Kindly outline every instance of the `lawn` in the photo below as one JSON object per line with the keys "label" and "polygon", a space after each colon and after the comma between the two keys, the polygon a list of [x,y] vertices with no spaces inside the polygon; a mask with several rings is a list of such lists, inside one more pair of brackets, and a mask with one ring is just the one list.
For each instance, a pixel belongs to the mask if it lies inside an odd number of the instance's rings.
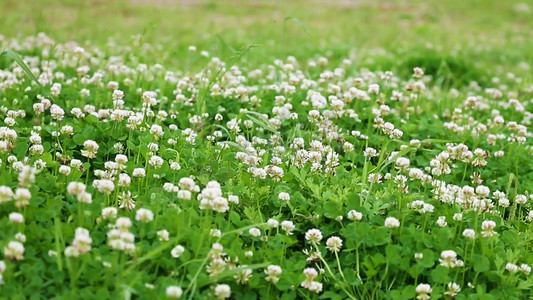
{"label": "lawn", "polygon": [[0,8],[0,299],[530,299],[533,295],[533,145],[530,132],[533,112],[533,2],[476,0],[423,1],[310,1],[60,0],[23,1],[2,0]]}

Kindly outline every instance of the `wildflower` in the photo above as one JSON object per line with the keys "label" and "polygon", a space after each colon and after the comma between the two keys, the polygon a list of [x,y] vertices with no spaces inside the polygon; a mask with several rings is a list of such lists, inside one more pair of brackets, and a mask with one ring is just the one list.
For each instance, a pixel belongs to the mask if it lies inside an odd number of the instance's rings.
{"label": "wildflower", "polygon": [[424,256],[423,253],[415,253],[414,256],[415,259],[419,260],[423,259]]}
{"label": "wildflower", "polygon": [[150,165],[156,169],[161,167],[162,166],[164,162],[163,158],[155,155],[151,157],[148,162]]}
{"label": "wildflower", "polygon": [[384,224],[386,228],[396,228],[400,226],[400,221],[397,219],[393,217],[387,217]]}
{"label": "wildflower", "polygon": [[416,288],[417,297],[415,298],[418,300],[426,300],[430,299],[430,294],[432,290],[430,285],[428,284],[419,284]]}
{"label": "wildflower", "polygon": [[235,195],[229,195],[228,198],[228,202],[234,203],[235,204],[239,204],[239,197]]}
{"label": "wildflower", "polygon": [[311,229],[307,231],[305,235],[305,239],[309,242],[318,244],[321,240],[323,236],[319,229]]}
{"label": "wildflower", "polygon": [[275,284],[279,281],[279,276],[281,275],[282,271],[281,267],[276,265],[269,265],[265,271],[264,271],[267,276],[265,279],[266,281],[271,282]]}
{"label": "wildflower", "polygon": [[318,272],[313,268],[305,268],[303,272],[306,277],[304,281],[301,284],[301,286],[313,292],[314,292],[318,293],[322,291],[322,284],[319,282],[313,280],[318,276]]}
{"label": "wildflower", "polygon": [[22,214],[15,212],[13,212],[9,214],[9,220],[14,223],[19,223],[19,224],[24,222],[24,218]]}
{"label": "wildflower", "polygon": [[25,243],[26,241],[26,237],[23,233],[17,232],[19,233],[15,234],[15,239],[22,243]]}
{"label": "wildflower", "polygon": [[488,238],[489,238],[497,234],[498,233],[494,231],[495,226],[496,228],[496,224],[494,221],[490,220],[486,220],[482,222],[482,236]]}
{"label": "wildflower", "polygon": [[372,173],[368,174],[368,182],[371,183],[381,183],[382,181],[382,175],[378,173]]}
{"label": "wildflower", "polygon": [[332,252],[336,253],[340,251],[342,247],[343,241],[342,243],[342,239],[336,236],[335,236],[328,238],[328,240],[326,242],[326,248]]}
{"label": "wildflower", "polygon": [[510,263],[507,263],[505,269],[506,267],[506,270],[512,273],[516,273],[518,270],[518,266],[514,264]]}
{"label": "wildflower", "polygon": [[368,94],[378,94],[379,92],[379,88],[380,88],[378,84],[372,84],[368,86]]}
{"label": "wildflower", "polygon": [[179,245],[176,245],[171,251],[171,256],[175,258],[179,258],[185,251],[185,248],[183,246]]}
{"label": "wildflower", "polygon": [[168,230],[165,229],[157,231],[157,236],[159,241],[168,241],[169,239],[169,234]]}
{"label": "wildflower", "polygon": [[350,210],[347,215],[348,219],[354,221],[360,221],[362,218],[362,213],[358,212],[355,210]]}
{"label": "wildflower", "polygon": [[183,292],[182,288],[178,286],[168,286],[166,289],[166,296],[170,298],[179,298],[182,296]]}
{"label": "wildflower", "polygon": [[71,172],[71,168],[69,166],[61,165],[59,168],[59,173],[63,175],[68,176]]}
{"label": "wildflower", "polygon": [[363,154],[365,158],[369,158],[374,157],[378,155],[378,153],[375,148],[370,147],[366,147],[363,153]]}
{"label": "wildflower", "polygon": [[267,222],[267,225],[272,228],[277,228],[279,226],[279,222],[277,220],[273,219],[269,219]]}
{"label": "wildflower", "polygon": [[515,196],[515,202],[518,204],[522,205],[527,203],[527,199],[526,195],[525,195],[520,194]]}
{"label": "wildflower", "polygon": [[152,211],[144,208],[141,208],[137,210],[135,219],[138,221],[145,223],[147,223],[153,221],[154,215]]}
{"label": "wildflower", "polygon": [[247,268],[244,268],[247,266],[243,266],[242,265],[243,269],[239,270],[235,276],[234,274],[234,278],[238,284],[246,284],[253,275],[253,273],[251,269]]}
{"label": "wildflower", "polygon": [[144,168],[135,168],[132,173],[132,176],[138,178],[142,178],[146,176],[146,172]]}
{"label": "wildflower", "polygon": [[8,202],[12,199],[13,195],[13,193],[12,189],[6,186],[0,186],[0,204]]}
{"label": "wildflower", "polygon": [[416,67],[413,69],[414,75],[413,73],[413,77],[418,79],[422,78],[423,74],[424,76],[424,71],[420,67]]}
{"label": "wildflower", "polygon": [[445,295],[451,298],[454,298],[461,290],[460,286],[457,283],[453,282],[449,282],[447,285],[447,289],[445,293]]}
{"label": "wildflower", "polygon": [[23,259],[23,255],[25,250],[23,244],[17,241],[10,241],[6,247],[4,249],[4,253],[5,257],[11,260],[21,260]]}
{"label": "wildflower", "polygon": [[134,198],[136,198],[131,195],[131,192],[127,191],[128,192],[122,192],[122,194],[118,196],[119,200],[119,208],[124,209],[131,211],[135,208],[135,202]]}
{"label": "wildflower", "polygon": [[258,237],[261,236],[261,231],[257,228],[254,227],[249,229],[249,234],[254,237]]}
{"label": "wildflower", "polygon": [[529,275],[531,272],[531,267],[529,265],[525,264],[521,264],[519,268],[519,272],[520,271],[526,275]]}
{"label": "wildflower", "polygon": [[215,287],[215,291],[214,293],[216,298],[219,299],[226,299],[230,297],[231,293],[231,289],[229,285],[225,284],[219,284]]}
{"label": "wildflower", "polygon": [[117,217],[117,209],[114,207],[104,207],[104,209],[102,209],[102,218],[107,219],[113,219]]}
{"label": "wildflower", "polygon": [[292,232],[295,228],[294,222],[286,220],[281,222],[281,228],[285,231],[287,235],[291,235],[293,234]]}
{"label": "wildflower", "polygon": [[278,195],[278,198],[280,201],[287,202],[290,200],[290,195],[288,193],[284,192],[280,192]]}
{"label": "wildflower", "polygon": [[94,187],[99,190],[98,191],[107,195],[109,195],[114,191],[115,187],[114,182],[108,179],[101,179],[99,180],[94,180],[93,183],[93,187]]}
{"label": "wildflower", "polygon": [[445,216],[439,216],[436,222],[439,227],[445,227],[447,225],[446,218]]}
{"label": "wildflower", "polygon": [[75,230],[75,236],[73,241],[72,246],[68,246],[65,250],[65,256],[70,257],[77,257],[91,250],[91,246],[92,240],[89,235],[89,230],[79,227]]}
{"label": "wildflower", "polygon": [[191,199],[192,195],[191,191],[185,190],[179,190],[177,194],[178,199],[188,201]]}
{"label": "wildflower", "polygon": [[210,235],[213,237],[221,237],[222,233],[221,230],[217,229],[211,229],[210,231]]}
{"label": "wildflower", "polygon": [[67,191],[69,195],[79,195],[85,192],[86,191],[86,187],[85,184],[78,182],[70,182],[67,187]]}
{"label": "wildflower", "polygon": [[82,150],[82,156],[89,158],[95,158],[96,156],[96,154],[99,148],[99,146],[95,141],[91,140],[86,140],[84,143],[84,150]]}
{"label": "wildflower", "polygon": [[457,255],[455,251],[451,250],[446,250],[441,252],[441,258],[439,259],[440,263],[440,265],[445,267],[448,268],[454,268],[456,265],[457,259]]}
{"label": "wildflower", "polygon": [[474,240],[475,238],[476,233],[475,232],[473,229],[465,229],[463,232],[463,236],[469,239]]}

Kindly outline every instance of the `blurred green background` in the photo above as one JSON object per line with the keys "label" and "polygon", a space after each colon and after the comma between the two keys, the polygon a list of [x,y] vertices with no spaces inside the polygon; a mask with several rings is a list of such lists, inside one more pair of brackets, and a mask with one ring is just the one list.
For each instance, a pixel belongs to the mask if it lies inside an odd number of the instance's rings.
{"label": "blurred green background", "polygon": [[148,60],[180,66],[190,44],[224,59],[237,55],[248,63],[263,62],[292,55],[299,59],[313,58],[323,54],[335,59],[349,55],[368,66],[383,69],[414,65],[435,64],[445,61],[452,65],[459,64],[459,73],[475,67],[482,72],[484,68],[498,68],[530,73],[522,62],[533,62],[533,1],[497,0],[438,0],[416,1],[327,0],[255,1],[234,0],[221,1],[167,0],[0,0],[1,34],[8,38],[23,37],[43,32],[59,42],[74,41],[104,46],[110,37],[123,44],[130,43],[133,35],[142,41],[161,46],[160,51]]}

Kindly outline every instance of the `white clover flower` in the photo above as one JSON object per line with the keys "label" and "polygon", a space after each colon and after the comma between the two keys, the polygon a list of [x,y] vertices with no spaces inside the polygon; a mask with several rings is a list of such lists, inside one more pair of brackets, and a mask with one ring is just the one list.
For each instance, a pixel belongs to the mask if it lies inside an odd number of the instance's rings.
{"label": "white clover flower", "polygon": [[85,192],[86,190],[86,185],[80,182],[70,182],[67,187],[67,191],[69,195],[78,195]]}
{"label": "white clover flower", "polygon": [[166,289],[166,296],[170,298],[179,298],[182,296],[183,292],[182,288],[178,286],[168,286]]}
{"label": "white clover flower", "polygon": [[415,67],[413,70],[413,77],[418,79],[423,78],[421,77],[425,74],[424,73],[423,69],[419,67]]}
{"label": "white clover flower", "polygon": [[169,234],[168,230],[165,229],[157,231],[157,236],[159,241],[168,241],[169,239]]}
{"label": "white clover flower", "polygon": [[350,210],[347,215],[348,219],[354,221],[360,221],[362,218],[362,213],[358,212],[355,210]]}
{"label": "white clover flower", "polygon": [[516,195],[515,200],[516,203],[522,205],[527,203],[527,196],[522,194],[518,194],[520,195]]}
{"label": "white clover flower", "polygon": [[68,176],[71,172],[71,168],[69,166],[61,165],[59,168],[59,173],[63,175]]}
{"label": "white clover flower", "polygon": [[242,269],[241,269],[234,275],[234,279],[235,279],[237,283],[242,284],[247,284],[249,280],[253,275],[253,271],[250,269],[245,267],[247,266],[243,264]]}
{"label": "white clover flower", "polygon": [[17,232],[19,233],[15,234],[15,239],[20,242],[23,243],[27,242],[26,241],[26,237],[23,233]]}
{"label": "white clover flower", "polygon": [[506,270],[512,273],[516,273],[518,270],[518,266],[514,264],[510,263],[507,263],[505,269],[506,267]]}
{"label": "white clover flower", "polygon": [[217,299],[226,299],[230,297],[231,293],[231,289],[229,285],[225,284],[218,284],[215,288],[214,294]]}
{"label": "white clover flower", "polygon": [[282,271],[281,267],[276,265],[269,265],[265,271],[264,269],[264,273],[268,276],[265,279],[266,281],[271,282],[275,284],[278,282],[279,282],[279,276],[281,275]]}
{"label": "white clover flower", "polygon": [[279,222],[277,220],[273,219],[269,219],[267,222],[267,225],[272,228],[277,228],[279,226]]}
{"label": "white clover flower", "polygon": [[432,291],[432,289],[430,285],[428,284],[422,284],[424,283],[420,284],[416,287],[416,293],[418,294],[416,298],[418,300],[426,300],[430,299],[430,295],[429,295]]}
{"label": "white clover flower", "polygon": [[210,231],[210,235],[213,237],[221,237],[222,233],[221,230],[217,229],[211,229]]}
{"label": "white clover flower", "polygon": [[441,252],[441,259],[439,259],[440,263],[440,265],[445,267],[448,268],[454,268],[456,265],[457,259],[457,255],[455,251],[451,250],[446,250]]}
{"label": "white clover flower", "polygon": [[414,256],[415,259],[419,260],[423,259],[424,256],[423,253],[415,253]]}
{"label": "white clover flower", "polygon": [[291,198],[289,194],[285,192],[280,192],[278,195],[278,199],[281,201],[286,202],[290,201],[290,197]]}
{"label": "white clover flower", "polygon": [[164,162],[163,158],[155,155],[151,157],[148,162],[150,165],[156,169],[161,167],[162,166]]}
{"label": "white clover flower", "polygon": [[192,195],[191,191],[185,190],[179,190],[177,194],[178,199],[187,201],[190,200],[191,200]]}
{"label": "white clover flower", "polygon": [[257,228],[254,227],[249,229],[249,234],[254,237],[258,237],[261,236],[261,231]]}
{"label": "white clover flower", "polygon": [[301,286],[313,292],[318,293],[322,291],[322,284],[319,282],[313,280],[318,276],[318,272],[313,268],[307,268],[303,270],[303,272],[306,277],[306,278],[301,284]]}
{"label": "white clover flower", "polygon": [[4,249],[4,253],[5,257],[11,260],[21,260],[23,259],[23,255],[25,250],[23,244],[17,241],[10,241],[6,247]]}
{"label": "white clover flower", "polygon": [[147,223],[153,221],[154,217],[154,215],[152,211],[148,209],[142,208],[141,208],[137,210],[135,219],[140,222]]}
{"label": "white clover flower", "polygon": [[132,223],[130,219],[126,217],[121,217],[116,220],[115,225],[118,228],[122,230],[128,230],[132,225]]}
{"label": "white clover flower", "polygon": [[379,92],[379,88],[380,88],[378,84],[370,84],[368,87],[368,94],[378,94]]}
{"label": "white clover flower", "polygon": [[0,186],[0,204],[5,203],[11,201],[13,196],[13,192],[11,188],[6,186]]}
{"label": "white clover flower", "polygon": [[228,202],[234,203],[235,204],[239,204],[239,197],[235,195],[229,195],[228,198]]}
{"label": "white clover flower", "polygon": [[467,238],[472,240],[476,238],[475,237],[476,235],[475,230],[471,229],[465,229],[463,232],[463,236]]}
{"label": "white clover flower", "polygon": [[445,295],[451,298],[454,298],[461,290],[460,286],[457,283],[453,282],[449,282],[447,285],[447,290],[445,293]]}
{"label": "white clover flower", "polygon": [[107,207],[102,209],[102,213],[101,214],[103,219],[113,219],[117,217],[117,209],[114,207]]}
{"label": "white clover flower", "polygon": [[397,219],[393,217],[387,217],[384,224],[386,228],[396,228],[400,226],[400,221]]}
{"label": "white clover flower", "polygon": [[179,258],[185,251],[185,248],[183,246],[179,245],[176,245],[171,251],[171,256],[175,258]]}
{"label": "white clover flower", "polygon": [[132,176],[138,178],[142,178],[146,176],[146,170],[143,168],[135,168],[132,173]]}
{"label": "white clover flower", "polygon": [[519,272],[520,271],[526,275],[529,275],[531,272],[531,267],[529,265],[525,264],[521,264],[519,268]]}
{"label": "white clover flower", "polygon": [[22,214],[15,212],[13,212],[9,214],[9,220],[13,223],[19,223],[19,224],[24,222],[24,218]]}
{"label": "white clover flower", "polygon": [[84,143],[84,150],[82,150],[82,156],[89,158],[95,158],[96,156],[96,154],[99,148],[99,146],[95,141],[91,140],[86,140]]}
{"label": "white clover flower", "polygon": [[439,227],[443,227],[447,226],[446,217],[444,216],[439,216],[436,222]]}
{"label": "white clover flower", "polygon": [[281,222],[281,229],[285,231],[287,235],[291,235],[294,233],[292,232],[295,228],[294,222],[286,220]]}
{"label": "white clover flower", "polygon": [[489,238],[497,234],[494,230],[495,226],[496,228],[496,224],[494,221],[490,220],[486,220],[482,222],[482,236],[488,238]]}
{"label": "white clover flower", "polygon": [[342,247],[343,244],[342,239],[336,236],[335,236],[328,238],[328,240],[326,242],[326,248],[330,251],[336,253],[340,251]]}
{"label": "white clover flower", "polygon": [[323,237],[321,231],[317,229],[311,229],[307,231],[305,235],[305,239],[309,242],[313,243],[317,243],[317,244],[321,241]]}

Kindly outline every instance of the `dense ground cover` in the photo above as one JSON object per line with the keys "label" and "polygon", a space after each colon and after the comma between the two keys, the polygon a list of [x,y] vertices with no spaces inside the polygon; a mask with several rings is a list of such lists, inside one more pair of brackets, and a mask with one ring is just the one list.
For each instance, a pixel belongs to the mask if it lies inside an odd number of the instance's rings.
{"label": "dense ground cover", "polygon": [[[324,2],[302,9],[303,2],[210,2],[194,3],[163,1],[152,7],[141,1],[81,4],[75,1],[20,2],[7,0],[0,13],[8,26],[0,44],[0,83],[0,299],[76,298],[307,299],[526,299],[531,298],[533,253],[533,148],[530,134],[533,100],[529,6],[519,2],[483,1],[480,11],[465,16],[465,1],[423,4],[354,2]],[[495,29],[484,13],[496,13],[503,22]],[[111,18],[96,23],[94,14]],[[65,23],[80,30],[74,35]],[[53,19],[65,15],[62,23]]]}

